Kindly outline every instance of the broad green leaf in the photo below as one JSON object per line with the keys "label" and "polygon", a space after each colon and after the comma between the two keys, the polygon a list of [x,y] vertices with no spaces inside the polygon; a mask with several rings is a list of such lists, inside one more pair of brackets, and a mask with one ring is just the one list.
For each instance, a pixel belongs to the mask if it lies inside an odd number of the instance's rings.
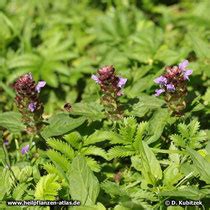
{"label": "broad green leaf", "polygon": [[158,109],[164,104],[164,101],[153,96],[152,96],[143,95],[138,98],[139,102],[134,104],[133,103],[132,109],[128,114],[133,116],[142,117],[149,111],[151,110]]}
{"label": "broad green leaf", "polygon": [[167,167],[164,171],[164,176],[163,183],[167,186],[172,186],[178,182],[183,176],[184,175],[180,173],[179,166],[177,164],[173,163]]}
{"label": "broad green leaf", "polygon": [[21,121],[21,114],[16,112],[11,112],[13,111],[9,112],[0,113],[0,127],[2,127],[8,129],[10,132],[15,133],[19,132],[24,130],[25,126],[24,125]]}
{"label": "broad green leaf", "polygon": [[193,161],[193,163],[196,167],[200,175],[200,178],[208,184],[210,184],[210,164],[207,160],[194,150],[190,148],[187,148],[187,150],[191,157]]}
{"label": "broad green leaf", "polygon": [[62,113],[58,113],[50,118],[49,121],[49,125],[48,125],[42,130],[41,135],[46,139],[53,136],[59,136],[69,132],[83,124],[85,122],[85,118],[81,117],[82,118],[72,118],[68,115],[70,114]]}
{"label": "broad green leaf", "polygon": [[82,203],[80,204],[86,206],[90,205],[94,205],[98,196],[99,192],[99,184],[97,179],[93,173],[88,166],[85,159],[82,156],[78,156],[73,159],[70,172],[69,175],[69,180],[70,186],[69,184],[71,198],[74,200],[78,200]]}
{"label": "broad green leaf", "polygon": [[184,186],[184,185],[178,189],[175,189],[171,191],[167,191],[161,192],[158,194],[161,196],[170,197],[168,196],[178,197],[182,197],[195,200],[200,199],[205,195],[195,187],[193,186]]}
{"label": "broad green leaf", "polygon": [[150,132],[152,135],[147,141],[148,144],[152,143],[158,140],[161,136],[165,126],[166,125],[169,118],[169,113],[167,109],[158,109],[154,114],[152,118],[149,122],[150,126]]}
{"label": "broad green leaf", "polygon": [[83,116],[89,120],[93,121],[98,120],[100,120],[104,118],[104,114],[102,112],[103,107],[99,104],[95,102],[90,102],[92,103],[78,103],[73,105],[72,108],[71,115],[76,115]]}
{"label": "broad green leaf", "polygon": [[142,165],[143,163],[144,169],[148,169],[150,170],[144,172],[149,174],[147,175],[150,176],[150,174],[156,179],[154,180],[162,179],[162,171],[160,165],[160,164],[157,159],[155,155],[147,144],[148,143],[142,142],[143,144],[143,151],[141,151]]}

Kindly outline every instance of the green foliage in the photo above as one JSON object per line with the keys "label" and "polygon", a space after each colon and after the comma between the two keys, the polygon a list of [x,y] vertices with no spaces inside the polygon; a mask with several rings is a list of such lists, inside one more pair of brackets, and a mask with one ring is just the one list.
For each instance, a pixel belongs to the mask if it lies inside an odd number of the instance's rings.
{"label": "green foliage", "polygon": [[108,155],[110,159],[112,159],[118,157],[123,157],[130,156],[134,154],[138,154],[140,152],[139,149],[141,142],[145,137],[147,130],[148,126],[148,122],[143,122],[138,125],[134,117],[128,117],[130,118],[125,118],[122,124],[120,124],[118,137],[116,138],[110,138],[110,142],[114,144],[122,144],[125,146],[115,146],[110,149],[109,148]]}
{"label": "green foliage", "polygon": [[41,177],[41,178],[37,184],[36,186],[35,193],[35,198],[39,200],[55,200],[55,198],[58,194],[58,192],[61,188],[61,186],[59,182],[58,181],[58,177],[53,174],[48,174],[48,175]]}
{"label": "green foliage", "polygon": [[80,156],[77,156],[73,159],[71,169],[69,173],[69,180],[70,194],[73,200],[79,200],[81,203],[81,205],[91,205],[95,204],[97,198],[99,193],[99,184],[97,179],[94,175],[93,173],[88,166],[84,157]]}
{"label": "green foliage", "polygon": [[49,119],[49,125],[44,128],[41,133],[42,137],[46,139],[53,136],[57,136],[62,135],[78,127],[82,124],[84,123],[85,119],[83,118],[73,118],[69,117],[69,115],[64,113],[60,113],[54,116]]}
{"label": "green foliage", "polygon": [[206,182],[208,185],[210,182],[210,162],[204,159],[202,156],[192,149],[191,148],[187,148],[187,150],[192,158],[194,164],[198,171],[200,175],[200,178]]}
{"label": "green foliage", "polygon": [[[209,13],[210,1],[206,0],[201,1],[133,0],[86,0],[82,1],[64,0],[57,1],[21,0],[12,1],[0,0],[0,131],[0,176],[0,209],[50,209],[50,206],[12,207],[6,206],[6,200],[79,200],[82,206],[68,207],[77,210],[105,210],[182,209],[191,207],[165,206],[164,200],[202,200],[204,209],[209,209],[208,201],[210,197],[210,131],[209,127],[210,101],[210,47],[209,43],[210,33],[210,18]],[[45,80],[47,84],[38,95],[44,106],[43,122],[40,133],[32,134],[27,132],[14,103],[15,93],[12,85],[18,77],[31,71],[35,81]],[[194,70],[187,87],[186,108],[181,116],[171,116],[162,97],[154,97],[156,85],[153,80],[163,74],[165,66],[177,65],[185,59],[189,60],[189,69]],[[100,68],[107,65],[113,65],[116,70],[116,75],[128,79],[119,100],[124,117],[117,121],[109,121],[104,114],[104,109],[100,102],[101,93],[98,85],[90,78]],[[31,146],[27,154],[21,154],[22,146],[27,144]],[[63,108],[66,103],[72,106],[68,109]]]}
{"label": "green foliage", "polygon": [[196,120],[192,120],[188,125],[181,123],[178,126],[178,130],[180,134],[174,134],[170,136],[171,140],[173,141],[176,146],[181,146],[179,147],[185,148],[188,146],[193,149],[199,148],[203,145],[202,144],[206,139],[206,135],[205,131],[199,131],[200,125],[200,123]]}
{"label": "green foliage", "polygon": [[6,112],[4,113],[0,113],[0,127],[6,128],[7,129],[11,132],[16,133],[21,131],[25,128],[22,122],[21,121],[21,114],[14,112]]}

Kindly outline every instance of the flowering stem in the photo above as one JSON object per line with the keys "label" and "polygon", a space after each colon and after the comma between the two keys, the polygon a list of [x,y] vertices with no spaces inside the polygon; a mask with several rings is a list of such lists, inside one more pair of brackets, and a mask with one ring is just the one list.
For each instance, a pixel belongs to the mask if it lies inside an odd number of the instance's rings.
{"label": "flowering stem", "polygon": [[107,117],[113,120],[117,120],[122,118],[123,117],[123,113],[120,109],[120,105],[118,99],[122,94],[122,89],[126,83],[127,79],[115,75],[115,70],[113,66],[107,66],[102,68],[97,71],[98,74],[91,77],[94,81],[100,85],[101,91],[103,95],[102,94],[101,100],[101,104],[104,106]]}

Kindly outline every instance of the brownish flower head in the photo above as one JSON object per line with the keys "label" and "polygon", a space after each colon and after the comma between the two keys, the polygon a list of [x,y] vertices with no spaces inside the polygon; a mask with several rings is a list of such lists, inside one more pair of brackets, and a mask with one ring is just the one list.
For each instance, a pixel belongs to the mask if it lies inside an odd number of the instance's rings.
{"label": "brownish flower head", "polygon": [[36,92],[35,91],[36,86],[35,82],[32,77],[32,75],[33,74],[30,73],[26,74],[22,76],[17,80],[13,86],[15,90],[17,93],[18,94],[23,96],[24,95],[31,95]]}

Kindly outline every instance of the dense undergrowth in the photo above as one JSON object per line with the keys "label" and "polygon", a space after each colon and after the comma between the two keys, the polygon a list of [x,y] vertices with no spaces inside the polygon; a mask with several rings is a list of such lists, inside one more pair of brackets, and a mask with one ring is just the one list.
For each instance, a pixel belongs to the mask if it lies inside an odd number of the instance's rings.
{"label": "dense undergrowth", "polygon": [[[50,209],[46,206],[7,206],[6,200],[77,200],[82,205],[68,209],[95,210],[183,209],[210,209],[210,58],[210,18],[209,14],[210,2],[206,0],[198,1],[116,0],[83,0],[79,1],[69,0],[52,1],[48,0],[0,0],[0,137],[1,141],[0,156],[0,170],[1,174],[0,185],[0,209]],[[167,200],[186,200],[190,201],[199,200],[203,203],[199,206],[167,206]],[[52,206],[51,209],[66,209],[69,207]]]}

